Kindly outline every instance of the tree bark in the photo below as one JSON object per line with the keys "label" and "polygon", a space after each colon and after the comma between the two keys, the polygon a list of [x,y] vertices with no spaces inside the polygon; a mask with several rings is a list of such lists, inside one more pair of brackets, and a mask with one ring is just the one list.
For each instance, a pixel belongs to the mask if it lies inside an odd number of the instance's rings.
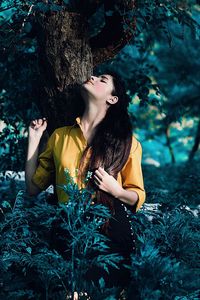
{"label": "tree bark", "polygon": [[[128,16],[128,12],[129,13],[135,9],[135,0],[119,1],[121,0],[104,0],[105,18],[105,25],[99,34],[90,39],[90,43],[92,50],[93,58],[93,62],[94,66],[95,66],[105,61],[113,58],[133,37],[135,33],[136,27],[136,18]],[[116,4],[124,14],[120,14],[116,8]],[[111,11],[112,15],[110,16],[105,13]]]}
{"label": "tree bark", "polygon": [[38,96],[37,103],[42,115],[48,118],[48,131],[50,135],[55,128],[72,124],[75,118],[78,113],[78,109],[83,110],[83,105],[79,96],[79,88],[81,83],[91,76],[93,64],[91,49],[89,44],[87,22],[83,16],[77,13],[70,13],[66,11],[60,11],[55,13],[50,13],[43,15],[37,16],[37,23],[38,59],[38,63],[40,76],[40,80],[38,83]]}
{"label": "tree bark", "polygon": [[170,138],[169,130],[170,130],[168,125],[165,129],[166,141],[167,146],[169,150],[171,157],[171,162],[174,163],[176,162],[175,157],[171,143]]}
{"label": "tree bark", "polygon": [[188,161],[191,161],[194,157],[199,147],[200,141],[200,120],[199,120],[196,133],[194,143],[191,151],[189,155]]}

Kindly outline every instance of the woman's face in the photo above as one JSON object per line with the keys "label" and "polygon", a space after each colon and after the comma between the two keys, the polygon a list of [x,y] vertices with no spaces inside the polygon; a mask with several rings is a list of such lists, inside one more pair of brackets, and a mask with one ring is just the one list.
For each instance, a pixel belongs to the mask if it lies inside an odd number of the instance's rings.
{"label": "woman's face", "polygon": [[104,75],[95,76],[91,76],[91,78],[87,81],[82,84],[82,89],[80,90],[84,91],[82,94],[83,97],[89,99],[94,99],[94,100],[102,103],[108,101],[114,96],[111,95],[114,85],[113,87],[113,83],[112,76],[107,74],[102,74]]}

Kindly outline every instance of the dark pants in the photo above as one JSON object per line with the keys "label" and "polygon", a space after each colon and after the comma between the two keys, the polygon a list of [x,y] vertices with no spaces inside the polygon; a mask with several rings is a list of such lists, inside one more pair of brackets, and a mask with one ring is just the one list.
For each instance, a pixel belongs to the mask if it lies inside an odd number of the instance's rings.
{"label": "dark pants", "polygon": [[[126,210],[127,206],[119,200],[115,199],[114,200],[115,215],[110,219],[109,234],[110,241],[106,242],[109,247],[108,253],[116,253],[120,254],[123,258],[119,264],[118,262],[119,269],[115,268],[111,266],[108,266],[109,274],[102,268],[96,266],[92,266],[88,271],[86,275],[86,280],[93,281],[96,286],[99,287],[99,280],[102,276],[105,282],[105,286],[108,288],[115,286],[116,287],[124,287],[128,285],[130,281],[130,270],[122,265],[125,264],[130,265],[130,254],[135,251],[135,243],[134,234],[131,227],[130,218]],[[98,252],[95,253],[98,255]]]}

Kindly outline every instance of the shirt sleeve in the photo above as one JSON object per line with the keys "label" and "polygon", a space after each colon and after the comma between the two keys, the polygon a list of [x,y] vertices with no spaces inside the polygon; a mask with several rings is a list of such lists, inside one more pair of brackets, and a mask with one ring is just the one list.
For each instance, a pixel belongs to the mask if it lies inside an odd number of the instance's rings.
{"label": "shirt sleeve", "polygon": [[141,163],[142,157],[142,150],[141,143],[134,138],[133,137],[134,146],[131,147],[131,150],[127,161],[121,171],[122,181],[122,185],[124,189],[131,190],[135,191],[138,195],[138,199],[133,208],[137,212],[145,201],[146,195],[145,188],[144,190],[144,185],[142,169]]}
{"label": "shirt sleeve", "polygon": [[53,156],[53,149],[55,142],[55,130],[49,138],[45,149],[38,157],[38,166],[33,176],[32,177],[32,182],[36,185],[42,190],[44,190],[48,188],[54,181],[55,175],[55,166]]}

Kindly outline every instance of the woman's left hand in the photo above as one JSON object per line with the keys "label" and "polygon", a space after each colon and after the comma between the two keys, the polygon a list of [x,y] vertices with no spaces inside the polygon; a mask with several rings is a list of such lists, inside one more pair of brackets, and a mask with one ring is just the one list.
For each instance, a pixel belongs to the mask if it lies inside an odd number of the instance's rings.
{"label": "woman's left hand", "polygon": [[99,167],[95,172],[94,177],[94,181],[97,186],[102,190],[109,193],[115,197],[119,198],[118,197],[120,194],[122,190],[122,188],[121,186],[115,178],[107,173],[102,167]]}

